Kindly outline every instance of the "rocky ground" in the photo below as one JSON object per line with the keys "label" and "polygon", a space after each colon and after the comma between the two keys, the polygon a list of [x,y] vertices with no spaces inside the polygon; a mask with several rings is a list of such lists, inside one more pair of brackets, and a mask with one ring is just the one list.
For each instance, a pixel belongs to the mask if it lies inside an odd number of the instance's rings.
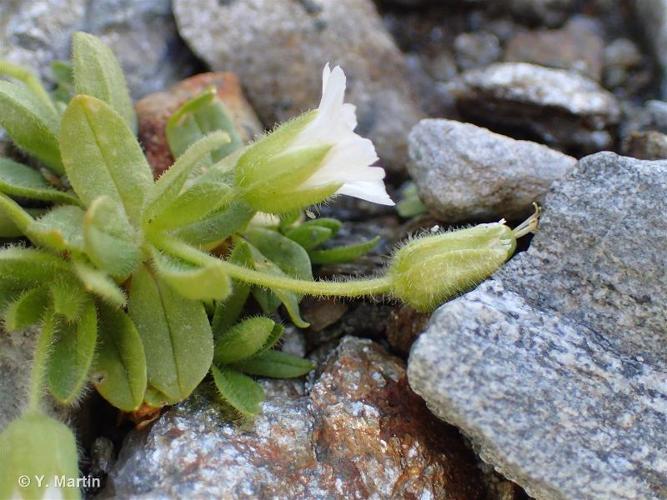
{"label": "rocky ground", "polygon": [[[320,276],[373,273],[398,240],[422,228],[524,218],[535,200],[545,207],[541,229],[527,248],[486,283],[437,309],[432,318],[392,303],[305,300],[302,311],[312,326],[302,334],[292,330],[283,348],[309,356],[319,367],[304,382],[264,381],[268,397],[261,417],[252,422],[231,421],[206,386],[145,429],[133,429],[92,394],[81,407],[62,415],[76,425],[85,455],[84,470],[103,478],[103,489],[88,494],[105,498],[454,498],[458,499],[667,498],[667,210],[667,0],[226,0],[6,0],[0,9],[0,56],[33,67],[49,79],[48,61],[67,56],[70,33],[82,29],[98,34],[115,50],[127,72],[139,115],[141,140],[157,174],[171,163],[162,128],[171,110],[206,86],[214,83],[246,140],[319,101],[321,67],[328,61],[342,65],[348,75],[350,100],[359,107],[359,132],[374,140],[397,198],[411,177],[429,213],[414,219],[400,218],[394,210],[342,199],[320,211],[350,221],[339,238],[350,241],[380,234],[382,245],[355,264],[319,268]],[[25,385],[32,336],[0,336],[0,427],[18,411],[15,395]]]}

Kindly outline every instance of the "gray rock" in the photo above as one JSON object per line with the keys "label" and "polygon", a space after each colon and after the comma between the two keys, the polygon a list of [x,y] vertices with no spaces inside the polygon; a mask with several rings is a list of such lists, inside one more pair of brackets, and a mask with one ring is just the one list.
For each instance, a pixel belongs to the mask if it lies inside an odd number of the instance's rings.
{"label": "gray rock", "polygon": [[388,167],[401,171],[407,156],[406,136],[409,130],[422,116],[408,82],[409,76],[404,58],[385,29],[371,0],[249,0],[242,2],[219,2],[215,0],[175,0],[174,7],[180,33],[196,53],[214,69],[232,71],[239,75],[249,98],[265,125],[270,126],[316,106],[320,100],[322,67],[328,62],[341,65],[348,76],[349,100],[358,106],[359,133],[374,140],[380,156]]}
{"label": "gray rock", "polygon": [[645,162],[605,152],[584,158],[566,179],[556,184],[546,201],[542,225],[529,250],[518,256],[480,288],[441,307],[432,318],[429,328],[419,337],[411,353],[408,370],[411,387],[423,396],[434,413],[461,428],[486,460],[536,498],[629,499],[665,498],[667,494],[667,308],[667,223],[662,215],[667,208],[667,162]]}
{"label": "gray rock", "polygon": [[500,59],[501,53],[501,49],[499,40],[494,34],[485,32],[479,32],[477,33],[462,33],[457,36],[454,41],[454,47],[457,64],[461,70],[466,70],[486,66]]}
{"label": "gray rock", "polygon": [[149,93],[166,89],[176,82],[196,72],[198,64],[191,52],[179,37],[171,9],[171,0],[92,0],[89,6],[86,27],[89,32],[97,35],[110,46],[119,59],[127,77],[129,87],[134,98],[139,98]]}
{"label": "gray rock", "polygon": [[69,55],[69,48],[71,33],[82,28],[86,11],[87,0],[3,0],[0,15],[0,58],[28,67],[44,76],[48,75],[51,61],[55,59],[67,59]]}
{"label": "gray rock", "polygon": [[485,220],[491,221],[503,218],[514,220],[526,217],[532,210],[532,202],[541,201],[553,182],[563,177],[576,163],[575,159],[537,143],[515,140],[489,131],[471,124],[439,119],[427,119],[420,122],[412,131],[409,138],[410,154],[409,171],[419,190],[420,198],[440,220],[450,223]]}
{"label": "gray rock", "polygon": [[[129,436],[109,477],[104,497],[127,498],[404,498],[483,498],[485,488],[481,471],[476,466],[474,456],[466,447],[455,429],[438,422],[408,388],[403,364],[370,341],[347,337],[319,368],[314,383],[276,381],[266,382],[267,398],[261,415],[253,422],[235,423],[201,392],[169,410],[146,431],[133,431]],[[294,384],[291,390],[283,390],[286,384]]]}
{"label": "gray rock", "polygon": [[640,26],[640,31],[644,36],[645,40],[650,47],[662,71],[662,97],[667,99],[667,53],[664,49],[667,44],[667,0],[633,0],[631,3],[634,7]]}
{"label": "gray rock", "polygon": [[461,80],[454,89],[458,109],[464,118],[481,124],[510,129],[518,129],[537,136],[543,141],[561,148],[581,152],[596,151],[610,146],[613,140],[611,129],[619,120],[620,110],[616,98],[593,81],[581,75],[563,70],[547,68],[527,63],[495,63],[486,68],[467,71],[461,76]]}
{"label": "gray rock", "polygon": [[556,26],[560,24],[565,20],[575,4],[575,0],[509,0],[507,3],[510,11],[515,17],[526,20],[530,22],[550,26]]}

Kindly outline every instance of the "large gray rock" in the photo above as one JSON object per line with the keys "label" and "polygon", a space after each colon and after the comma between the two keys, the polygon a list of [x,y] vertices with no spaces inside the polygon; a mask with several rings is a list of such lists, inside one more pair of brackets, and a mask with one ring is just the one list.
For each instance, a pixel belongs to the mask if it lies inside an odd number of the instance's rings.
{"label": "large gray rock", "polygon": [[280,381],[266,382],[267,398],[261,414],[252,423],[233,423],[217,404],[200,393],[169,410],[147,431],[132,431],[121,450],[118,462],[110,474],[104,496],[119,498],[415,498],[484,498],[485,489],[472,452],[466,448],[456,430],[437,421],[407,386],[403,363],[369,340],[346,337],[320,367],[315,383]]}
{"label": "large gray rock", "polygon": [[409,171],[419,190],[420,198],[440,220],[452,223],[485,220],[497,220],[504,217],[513,220],[527,216],[532,210],[532,203],[543,199],[551,184],[565,175],[576,163],[575,159],[542,145],[526,141],[518,141],[470,124],[440,119],[427,119],[420,122],[412,131],[409,138],[410,163]]}
{"label": "large gray rock", "polygon": [[87,31],[97,35],[110,46],[119,59],[127,77],[129,87],[134,98],[139,98],[149,93],[164,90],[184,78],[196,72],[198,65],[194,56],[179,37],[171,9],[171,0],[92,0],[89,5],[86,26]]}
{"label": "large gray rock", "polygon": [[410,384],[436,414],[461,428],[486,460],[536,498],[629,499],[665,498],[667,494],[667,277],[667,223],[663,215],[667,207],[667,162],[646,162],[602,152],[583,159],[566,179],[556,184],[547,199],[542,226],[528,251],[517,257],[480,288],[441,307],[411,351],[408,370]]}
{"label": "large gray rock", "polygon": [[320,97],[322,69],[327,62],[341,65],[348,76],[349,100],[358,106],[359,133],[374,140],[382,160],[391,168],[402,169],[407,157],[406,137],[411,127],[422,117],[408,83],[409,76],[404,58],[385,29],[371,0],[333,0],[311,1],[287,0],[248,0],[241,2],[220,2],[216,0],[175,0],[174,7],[180,33],[196,53],[214,69],[235,72],[240,78],[251,102],[261,118],[268,127],[318,105]]}
{"label": "large gray rock", "polygon": [[619,121],[620,109],[615,97],[593,81],[576,73],[525,63],[496,63],[485,68],[466,71],[452,90],[457,102],[457,107],[463,117],[473,122],[498,128],[518,130],[537,136],[546,143],[577,152],[593,152],[610,146],[613,141],[612,127]]}
{"label": "large gray rock", "polygon": [[87,4],[87,0],[3,0],[0,9],[0,57],[29,68],[44,75],[48,75],[51,61],[55,59],[68,59],[70,36],[75,31],[83,27]]}

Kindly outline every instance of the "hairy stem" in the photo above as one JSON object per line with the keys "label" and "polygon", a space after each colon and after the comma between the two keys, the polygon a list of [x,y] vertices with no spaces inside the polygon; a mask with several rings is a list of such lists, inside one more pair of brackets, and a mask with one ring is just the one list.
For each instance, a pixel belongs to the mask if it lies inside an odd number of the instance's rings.
{"label": "hairy stem", "polygon": [[207,266],[215,265],[220,267],[233,278],[247,283],[267,288],[277,288],[303,294],[320,296],[358,297],[379,295],[387,292],[391,289],[392,281],[387,277],[345,281],[312,281],[265,273],[244,267],[230,262],[215,258],[180,241],[166,237],[158,237],[152,241],[160,248],[171,254],[196,265]]}
{"label": "hairy stem", "polygon": [[41,408],[41,401],[43,393],[43,384],[46,373],[49,353],[55,329],[55,318],[52,312],[48,311],[38,337],[33,359],[31,372],[28,399],[28,411],[39,411]]}

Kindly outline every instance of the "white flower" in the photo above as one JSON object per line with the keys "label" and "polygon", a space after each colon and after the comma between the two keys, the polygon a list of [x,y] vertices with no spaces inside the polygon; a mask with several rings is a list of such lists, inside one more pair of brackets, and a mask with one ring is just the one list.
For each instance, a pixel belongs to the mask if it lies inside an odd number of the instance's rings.
{"label": "white flower", "polygon": [[321,101],[315,117],[296,137],[290,145],[289,150],[320,145],[328,145],[332,146],[317,171],[302,184],[299,189],[317,188],[334,183],[344,183],[337,193],[350,196],[385,205],[394,205],[386,190],[383,180],[385,176],[384,168],[372,166],[378,159],[373,143],[353,132],[357,125],[356,106],[343,102],[346,86],[346,77],[342,69],[337,65],[332,71],[327,63],[323,71],[323,88]]}

